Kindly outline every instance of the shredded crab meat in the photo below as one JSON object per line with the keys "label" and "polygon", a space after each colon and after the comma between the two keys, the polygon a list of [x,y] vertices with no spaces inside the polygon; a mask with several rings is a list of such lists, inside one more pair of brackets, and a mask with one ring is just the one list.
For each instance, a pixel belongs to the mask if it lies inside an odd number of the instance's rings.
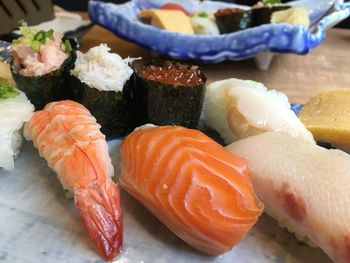
{"label": "shredded crab meat", "polygon": [[105,44],[101,44],[101,45],[91,48],[87,53],[77,52],[77,58],[74,69],[70,73],[84,83],[85,83],[91,87],[103,91],[116,91],[114,92],[122,91],[126,83],[130,78],[133,72],[129,64],[137,59],[131,58],[122,59],[117,53],[110,53],[111,49]]}

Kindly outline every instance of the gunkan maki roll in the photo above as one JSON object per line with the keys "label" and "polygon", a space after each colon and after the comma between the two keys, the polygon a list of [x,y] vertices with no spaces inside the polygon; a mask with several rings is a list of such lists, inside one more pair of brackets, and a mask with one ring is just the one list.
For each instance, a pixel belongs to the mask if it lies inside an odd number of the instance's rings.
{"label": "gunkan maki roll", "polygon": [[262,2],[259,2],[255,5],[253,6],[251,11],[252,13],[252,21],[253,27],[259,26],[264,24],[268,24],[271,23],[271,18],[273,13],[277,11],[285,10],[291,8],[288,5],[279,3],[281,1],[276,1],[266,0]]}
{"label": "gunkan maki roll", "polygon": [[67,76],[74,63],[75,57],[75,53],[69,40],[64,40],[63,34],[51,30],[47,31],[40,31],[36,29],[28,27],[24,22],[20,28],[21,37],[13,41],[11,46],[12,60],[12,65],[11,69],[13,77],[19,89],[25,92],[30,101],[34,105],[36,110],[40,110],[49,102],[69,98],[69,90],[66,84]]}
{"label": "gunkan maki roll", "polygon": [[252,27],[253,22],[252,19],[252,14],[251,10],[246,10],[238,8],[222,8],[224,9],[219,9],[215,14],[216,22],[218,26],[220,33],[221,34],[225,34],[234,32],[246,29],[247,28]]}
{"label": "gunkan maki roll", "polygon": [[85,54],[81,52],[77,51],[77,58],[74,67],[71,71],[70,85],[72,90],[74,100],[84,105],[96,119],[101,126],[101,130],[106,136],[108,140],[125,135],[135,128],[135,107],[132,99],[133,83],[133,71],[129,64],[134,59],[122,59],[118,54],[110,53],[110,49],[106,44],[102,44],[92,48]]}
{"label": "gunkan maki roll", "polygon": [[135,91],[134,93],[137,105],[138,117],[139,125],[147,123],[151,123],[157,125],[178,125],[191,128],[196,128],[201,114],[205,89],[206,78],[200,67],[193,65],[188,65],[177,62],[167,61],[154,61],[150,62],[141,62],[134,66],[136,79]]}

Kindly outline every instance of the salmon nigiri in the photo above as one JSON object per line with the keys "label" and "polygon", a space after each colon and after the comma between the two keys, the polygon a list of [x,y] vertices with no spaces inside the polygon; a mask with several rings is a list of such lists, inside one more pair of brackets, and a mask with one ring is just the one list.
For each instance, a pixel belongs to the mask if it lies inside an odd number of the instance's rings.
{"label": "salmon nigiri", "polygon": [[149,126],[144,126],[135,131],[125,138],[121,145],[121,163],[120,182],[123,188],[139,201],[172,231],[191,246],[211,255],[217,255],[225,252],[241,241],[255,223],[262,212],[263,207],[256,197],[247,173],[247,165],[244,160],[225,151],[224,148],[199,131],[176,126],[165,126],[161,127]]}
{"label": "salmon nigiri", "polygon": [[50,168],[55,171],[64,188],[73,193],[76,207],[92,240],[103,257],[108,260],[113,259],[122,249],[122,214],[119,189],[111,179],[114,173],[105,137],[100,131],[100,127],[93,116],[81,104],[71,101],[50,102],[43,110],[36,112],[26,127],[26,136],[33,141],[34,145],[38,148],[40,155],[46,159]]}

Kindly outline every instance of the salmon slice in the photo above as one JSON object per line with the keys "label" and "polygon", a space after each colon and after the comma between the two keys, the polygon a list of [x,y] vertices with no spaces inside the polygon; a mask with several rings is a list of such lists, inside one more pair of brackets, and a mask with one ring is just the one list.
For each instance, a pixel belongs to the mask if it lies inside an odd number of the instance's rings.
{"label": "salmon slice", "polygon": [[124,189],[140,202],[172,231],[191,246],[211,255],[217,255],[227,251],[240,242],[255,223],[262,212],[263,206],[257,199],[248,176],[246,161],[225,151],[224,148],[199,131],[176,126],[170,126],[156,127],[144,126],[135,131],[125,138],[121,145],[121,160],[120,183]]}
{"label": "salmon slice", "polygon": [[91,238],[102,256],[107,260],[112,260],[122,250],[122,212],[119,189],[111,179],[114,173],[105,137],[100,131],[100,126],[87,109],[80,104],[72,101],[51,102],[42,110],[36,112],[26,127],[26,137],[33,140],[34,145],[38,148],[40,155],[46,159],[50,168],[55,171],[64,188],[73,193],[76,207]]}
{"label": "salmon slice", "polygon": [[228,146],[227,151],[247,158],[250,176],[258,197],[264,202],[266,212],[279,221],[281,226],[285,226],[301,240],[311,241],[311,245],[317,245],[322,249],[336,262],[350,262],[350,155],[338,150],[328,150],[311,143],[296,139],[290,136],[276,133],[265,133],[238,141]]}

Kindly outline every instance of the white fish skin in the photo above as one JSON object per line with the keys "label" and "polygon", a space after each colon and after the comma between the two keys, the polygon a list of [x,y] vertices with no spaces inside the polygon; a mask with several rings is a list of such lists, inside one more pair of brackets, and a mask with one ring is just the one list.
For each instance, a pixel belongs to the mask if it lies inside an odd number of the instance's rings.
{"label": "white fish skin", "polygon": [[20,93],[17,97],[3,100],[0,100],[0,167],[10,171],[14,169],[14,157],[19,153],[19,149],[21,146],[23,138],[22,128],[23,124],[31,119],[34,109],[33,105],[32,105],[23,92],[19,91]]}
{"label": "white fish skin", "polygon": [[350,159],[350,155],[338,150],[328,150],[313,144],[296,139],[290,136],[272,132],[268,132],[237,141],[226,147],[227,150],[244,158],[248,161],[248,169],[255,191],[264,204],[267,212],[300,238],[305,237],[325,251],[335,262],[350,262]]}
{"label": "white fish skin", "polygon": [[307,141],[315,142],[311,133],[305,127],[290,108],[288,98],[284,93],[273,90],[268,90],[263,84],[254,81],[234,79],[229,79],[215,82],[207,86],[206,91],[206,98],[204,111],[207,124],[218,132],[227,144],[237,140],[268,131],[273,131],[291,135],[296,138]]}

